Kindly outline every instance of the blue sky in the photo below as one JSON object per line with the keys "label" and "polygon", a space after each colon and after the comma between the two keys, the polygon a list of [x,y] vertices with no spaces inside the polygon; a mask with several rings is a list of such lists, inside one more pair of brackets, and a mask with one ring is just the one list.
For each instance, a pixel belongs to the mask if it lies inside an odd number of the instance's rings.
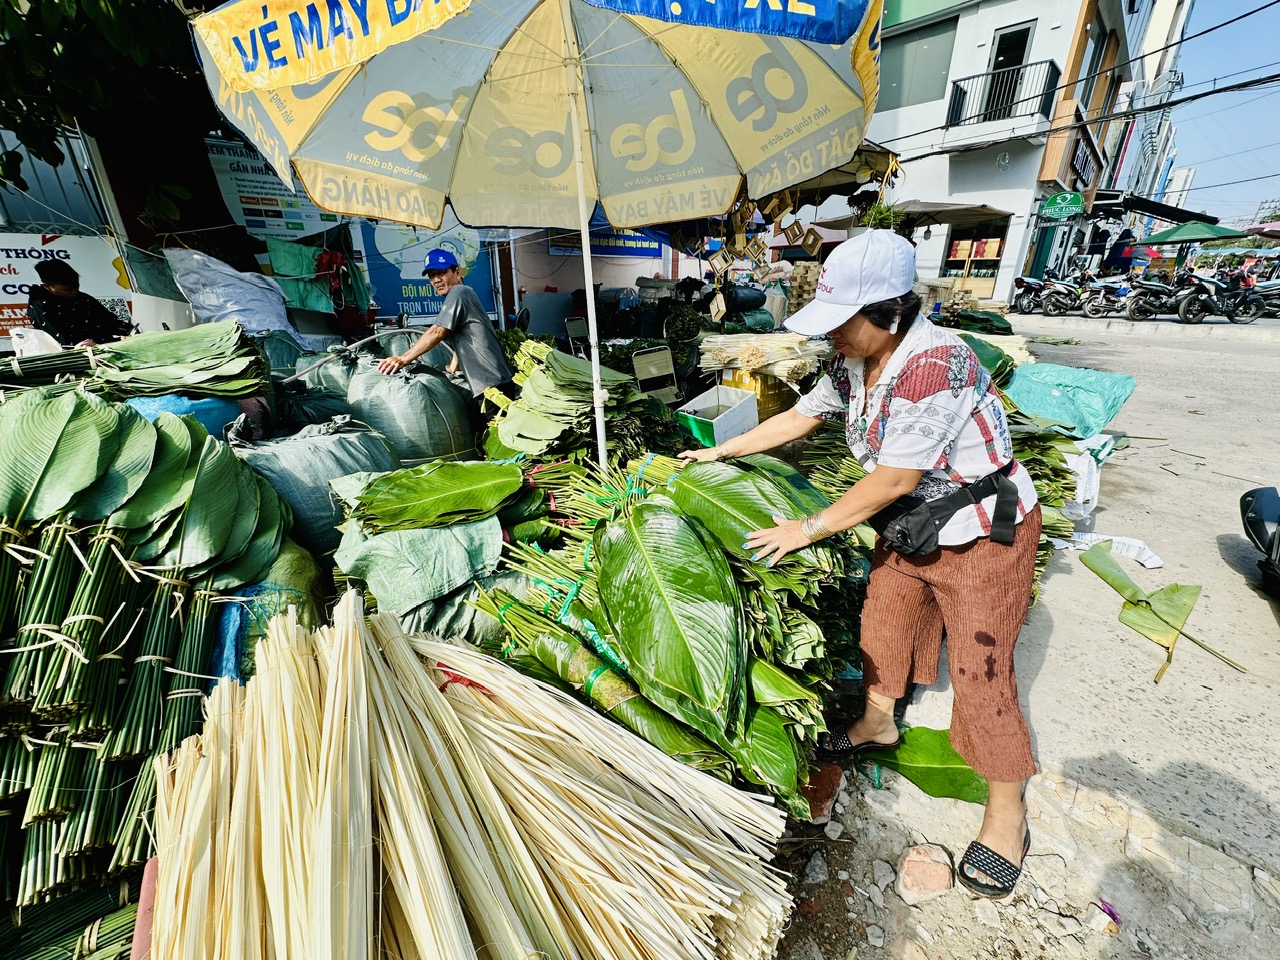
{"label": "blue sky", "polygon": [[[1280,173],[1280,84],[1259,89],[1222,94],[1177,108],[1172,116],[1177,130],[1178,166],[1196,166],[1195,188]],[[1280,6],[1276,6],[1216,32],[1184,43],[1178,68],[1183,72],[1186,86],[1180,96],[1212,89],[1207,81],[1239,73],[1222,81],[1227,84],[1280,71]],[[1220,216],[1225,223],[1239,217],[1252,217],[1260,202],[1280,198],[1280,178],[1211,189],[1192,190],[1185,205]],[[1262,5],[1264,0],[1197,0],[1187,33],[1193,34]]]}

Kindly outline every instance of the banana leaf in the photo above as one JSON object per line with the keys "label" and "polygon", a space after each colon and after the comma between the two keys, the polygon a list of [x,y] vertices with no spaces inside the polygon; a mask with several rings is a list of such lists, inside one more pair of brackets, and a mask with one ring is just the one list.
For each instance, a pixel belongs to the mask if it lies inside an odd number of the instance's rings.
{"label": "banana leaf", "polygon": [[787,589],[802,600],[811,597],[822,580],[829,579],[842,571],[840,559],[829,545],[816,544],[788,554],[772,570],[752,561],[752,551],[744,548],[745,536],[753,531],[776,526],[775,515],[796,521],[807,515],[804,507],[781,489],[777,482],[760,470],[744,470],[728,462],[693,463],[677,473],[667,487],[667,492],[685,515],[695,518],[705,524],[726,552],[744,563],[766,589]]}
{"label": "banana leaf", "polygon": [[593,554],[606,621],[642,693],[661,708],[717,741],[742,730],[747,653],[741,600],[734,577],[721,551],[689,520],[654,498],[638,504],[627,516],[597,527]]}
{"label": "banana leaf", "polygon": [[121,442],[115,430],[120,418],[111,404],[91,395],[71,392],[15,408],[14,415],[6,418],[5,429],[0,436],[0,513],[14,525],[45,519],[66,508],[80,492],[91,486],[105,471]]}
{"label": "banana leaf", "polygon": [[120,445],[114,457],[98,480],[79,494],[68,515],[78,519],[101,520],[116,512],[139,491],[151,471],[157,455],[157,430],[151,422],[127,405],[119,404],[114,407],[117,414]]}
{"label": "banana leaf", "polygon": [[779,459],[766,454],[753,454],[734,460],[735,465],[764,473],[774,480],[779,489],[790,498],[795,505],[811,513],[820,511],[831,505],[831,500],[827,497],[794,467]]}
{"label": "banana leaf", "polygon": [[609,668],[602,659],[589,650],[567,631],[550,631],[535,638],[528,648],[539,663],[574,689],[578,689],[604,713],[668,755],[718,778],[728,780],[732,773],[732,767],[723,754],[643,697],[635,686]]}
{"label": "banana leaf", "polygon": [[438,462],[393,472],[372,480],[357,497],[352,516],[371,533],[445,526],[456,523],[477,521],[492,516],[526,484],[519,466],[476,461],[471,462]]}
{"label": "banana leaf", "polygon": [[178,535],[158,559],[157,565],[192,571],[200,570],[220,556],[230,538],[232,527],[230,520],[238,504],[237,474],[241,462],[228,445],[211,437],[207,437],[198,463]]}
{"label": "banana leaf", "polygon": [[750,682],[753,701],[759,704],[774,706],[791,701],[804,701],[821,702],[818,694],[806,687],[797,679],[775,665],[759,658],[752,658],[750,665]]}
{"label": "banana leaf", "polygon": [[161,413],[154,422],[157,434],[155,455],[151,470],[133,496],[107,520],[109,526],[134,530],[151,526],[181,506],[189,497],[190,485],[194,483],[194,471],[208,433],[193,417]]}
{"label": "banana leaf", "polygon": [[1247,669],[1185,631],[1185,625],[1201,592],[1201,586],[1173,584],[1150,594],[1145,593],[1120,566],[1113,554],[1111,541],[1102,541],[1080,555],[1082,563],[1122,596],[1125,602],[1119,617],[1120,621],[1164,648],[1167,654],[1165,662],[1156,673],[1155,682],[1159,682],[1172,661],[1177,640],[1181,635],[1242,673]]}
{"label": "banana leaf", "polygon": [[976,804],[986,804],[988,793],[987,782],[970,767],[951,745],[949,731],[920,727],[911,727],[902,732],[902,744],[892,752],[874,754],[868,757],[882,766],[896,771],[930,796],[940,798],[952,798]]}
{"label": "banana leaf", "polygon": [[237,457],[235,475],[236,502],[226,542],[217,556],[195,569],[189,570],[188,574],[193,581],[236,561],[250,545],[257,530],[258,520],[262,507],[260,489],[257,476],[248,465]]}
{"label": "banana leaf", "polygon": [[800,755],[798,744],[780,715],[772,707],[754,706],[747,711],[742,735],[730,738],[713,738],[712,742],[726,751],[744,778],[750,782],[767,788],[781,803],[788,815],[798,820],[808,820],[812,813],[800,790],[802,783],[807,781],[807,764]]}
{"label": "banana leaf", "polygon": [[278,495],[268,481],[256,473],[251,474],[258,488],[259,510],[253,536],[243,551],[234,559],[220,566],[211,584],[211,590],[224,592],[261,581],[276,561],[291,522],[288,506]]}

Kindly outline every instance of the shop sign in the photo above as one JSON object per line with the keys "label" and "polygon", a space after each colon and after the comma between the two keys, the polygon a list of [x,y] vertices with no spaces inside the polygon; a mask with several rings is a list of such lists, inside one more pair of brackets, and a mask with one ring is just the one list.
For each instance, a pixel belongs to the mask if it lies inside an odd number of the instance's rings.
{"label": "shop sign", "polygon": [[1083,196],[1077,192],[1064,192],[1049,197],[1042,202],[1039,213],[1042,218],[1052,220],[1065,220],[1082,214],[1086,211]]}
{"label": "shop sign", "polygon": [[30,288],[41,283],[35,267],[42,260],[62,260],[79,273],[81,290],[97,299],[119,316],[128,319],[132,296],[118,249],[111,240],[101,237],[0,233],[0,335],[7,335],[10,327],[28,327],[27,307]]}
{"label": "shop sign", "polygon": [[225,203],[234,221],[255,238],[293,240],[328,229],[340,221],[337,215],[322,211],[312,203],[300,182],[295,179],[292,193],[257,151],[240,143],[212,138],[205,141],[210,161]]}
{"label": "shop sign", "polygon": [[477,230],[461,226],[451,212],[447,211],[442,229],[435,232],[387,221],[375,223],[360,221],[360,245],[363,249],[366,271],[381,318],[407,313],[409,321],[440,314],[444,298],[438,295],[422,272],[425,259],[429,251],[438,247],[450,250],[465,268],[465,283],[475,291],[486,311],[495,316],[493,265],[489,250],[482,242]]}
{"label": "shop sign", "polygon": [[[605,230],[592,229],[590,236],[591,256],[654,259],[662,258],[662,244],[634,231],[609,229]],[[580,232],[552,231],[548,235],[548,254],[559,256],[581,256],[582,248]]]}
{"label": "shop sign", "polygon": [[1082,137],[1077,140],[1073,153],[1071,166],[1074,173],[1079,177],[1081,182],[1086,185],[1091,185],[1098,171],[1098,166],[1086,140]]}

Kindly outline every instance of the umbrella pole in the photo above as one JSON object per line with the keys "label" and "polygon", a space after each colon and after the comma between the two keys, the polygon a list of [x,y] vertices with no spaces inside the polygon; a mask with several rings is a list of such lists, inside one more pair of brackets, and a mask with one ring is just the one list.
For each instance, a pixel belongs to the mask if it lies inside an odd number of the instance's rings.
{"label": "umbrella pole", "polygon": [[598,463],[603,469],[607,464],[607,453],[604,405],[607,397],[601,383],[599,343],[590,238],[590,220],[594,204],[588,202],[586,191],[586,176],[580,99],[585,88],[577,42],[568,0],[559,0],[566,39],[566,69],[571,108],[571,121],[574,132],[573,143],[580,218],[580,226],[589,336]]}

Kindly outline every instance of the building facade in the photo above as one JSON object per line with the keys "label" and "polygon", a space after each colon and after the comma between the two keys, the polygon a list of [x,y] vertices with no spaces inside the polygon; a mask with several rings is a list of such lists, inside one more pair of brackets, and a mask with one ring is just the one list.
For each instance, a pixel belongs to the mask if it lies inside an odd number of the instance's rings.
{"label": "building facade", "polygon": [[893,199],[989,206],[996,212],[990,220],[953,227],[942,223],[916,232],[920,276],[948,276],[980,298],[1008,299],[1017,275],[1064,263],[1072,252],[1087,244],[1083,217],[1064,222],[1040,218],[1041,203],[1051,195],[1078,191],[1088,206],[1112,163],[1112,119],[1122,86],[1141,70],[1141,44],[1153,14],[1153,0],[887,0],[883,34],[880,103],[868,136],[901,154],[905,174],[895,186]]}

